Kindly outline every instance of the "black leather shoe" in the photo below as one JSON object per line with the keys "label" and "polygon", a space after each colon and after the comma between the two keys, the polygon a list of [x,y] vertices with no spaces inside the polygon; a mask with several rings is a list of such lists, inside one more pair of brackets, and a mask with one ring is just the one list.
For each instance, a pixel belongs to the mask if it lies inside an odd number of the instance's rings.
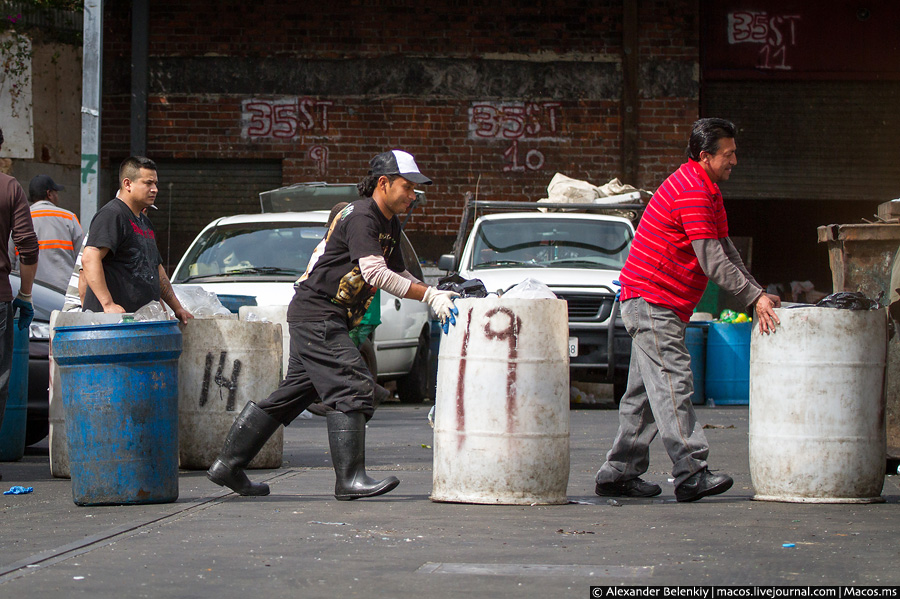
{"label": "black leather shoe", "polygon": [[661,487],[655,484],[646,482],[637,477],[631,480],[608,483],[596,483],[595,492],[598,496],[619,497],[653,497],[659,495],[662,491]]}
{"label": "black leather shoe", "polygon": [[686,502],[695,501],[707,496],[715,495],[723,493],[730,489],[733,484],[733,480],[730,476],[722,474],[712,474],[706,468],[694,474],[687,479],[675,488],[675,494],[677,502]]}

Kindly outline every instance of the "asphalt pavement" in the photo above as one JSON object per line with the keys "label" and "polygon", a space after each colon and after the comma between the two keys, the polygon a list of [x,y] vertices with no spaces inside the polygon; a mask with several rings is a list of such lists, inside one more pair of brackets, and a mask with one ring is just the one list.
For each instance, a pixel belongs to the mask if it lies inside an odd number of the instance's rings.
{"label": "asphalt pavement", "polygon": [[687,504],[675,502],[668,459],[659,440],[654,443],[647,480],[661,484],[664,490],[658,498],[610,500],[593,495],[593,478],[617,428],[617,413],[610,409],[580,409],[571,411],[569,505],[521,506],[436,503],[431,501],[433,432],[427,422],[428,403],[417,406],[386,403],[368,426],[368,471],[375,476],[398,475],[402,484],[386,496],[349,502],[336,501],[324,419],[298,420],[285,430],[284,463],[278,470],[250,471],[252,479],[270,483],[271,496],[244,499],[213,485],[200,471],[181,471],[178,502],[156,505],[80,507],[73,504],[70,480],[51,478],[46,441],[29,449],[23,461],[0,464],[3,491],[14,485],[33,486],[31,495],[0,495],[0,598],[80,597],[431,597],[589,597],[591,585],[900,585],[898,533],[900,529],[900,476],[885,476],[882,504],[798,504],[753,501],[748,458],[748,409],[744,407],[697,408],[711,445],[710,467],[733,475],[736,484],[726,494]]}

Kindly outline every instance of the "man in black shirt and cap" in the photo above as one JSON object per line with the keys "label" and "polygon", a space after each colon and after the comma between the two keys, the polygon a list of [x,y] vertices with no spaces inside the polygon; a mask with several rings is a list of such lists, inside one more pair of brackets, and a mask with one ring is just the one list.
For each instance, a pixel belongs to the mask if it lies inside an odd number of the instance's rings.
{"label": "man in black shirt and cap", "polygon": [[393,475],[378,482],[365,473],[365,425],[374,413],[374,380],[348,332],[361,321],[378,287],[396,296],[427,302],[442,322],[455,323],[453,297],[459,294],[427,286],[407,272],[399,246],[401,231],[398,216],[407,211],[415,196],[416,185],[433,183],[419,171],[412,155],[398,149],[380,154],[371,160],[369,174],[357,185],[361,199],[351,203],[333,220],[326,235],[325,249],[296,284],[296,291],[287,313],[290,336],[290,358],[287,374],[277,390],[257,404],[249,401],[233,424],[219,456],[207,473],[209,479],[242,495],[268,495],[269,485],[251,482],[243,471],[279,425],[288,425],[319,396],[325,405],[335,410],[327,413],[328,438],[336,477],[335,497],[341,501],[386,494],[400,483]]}

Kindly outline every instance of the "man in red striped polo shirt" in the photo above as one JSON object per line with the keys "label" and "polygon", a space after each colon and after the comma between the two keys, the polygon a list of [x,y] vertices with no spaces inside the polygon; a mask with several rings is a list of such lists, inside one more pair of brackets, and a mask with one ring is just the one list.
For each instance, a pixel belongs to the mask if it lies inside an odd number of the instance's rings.
{"label": "man in red striped polo shirt", "polygon": [[661,493],[661,486],[641,480],[649,465],[649,445],[658,432],[673,463],[676,500],[689,501],[726,492],[734,483],[728,475],[711,473],[707,468],[708,444],[690,401],[693,391],[690,358],[684,339],[684,330],[710,279],[740,300],[743,305],[754,306],[761,333],[774,332],[778,319],[772,308],[780,306],[780,298],[766,293],[747,270],[728,235],[728,226],[719,181],[727,180],[736,162],[735,125],[723,119],[707,118],[694,123],[687,151],[689,160],[667,179],[653,196],[644,212],[626,263],[621,273],[621,316],[633,340],[628,385],[619,407],[620,426],[614,444],[596,477],[596,494],[603,496],[626,497],[652,497]]}

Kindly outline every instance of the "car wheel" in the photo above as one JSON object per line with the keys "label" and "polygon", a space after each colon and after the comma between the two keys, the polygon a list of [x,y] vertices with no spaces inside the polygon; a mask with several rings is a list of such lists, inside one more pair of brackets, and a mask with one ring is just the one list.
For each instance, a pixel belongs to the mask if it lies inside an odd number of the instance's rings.
{"label": "car wheel", "polygon": [[409,373],[397,380],[397,391],[399,399],[403,403],[417,404],[423,402],[428,393],[428,367],[429,345],[427,333],[423,332],[420,336],[415,356]]}

